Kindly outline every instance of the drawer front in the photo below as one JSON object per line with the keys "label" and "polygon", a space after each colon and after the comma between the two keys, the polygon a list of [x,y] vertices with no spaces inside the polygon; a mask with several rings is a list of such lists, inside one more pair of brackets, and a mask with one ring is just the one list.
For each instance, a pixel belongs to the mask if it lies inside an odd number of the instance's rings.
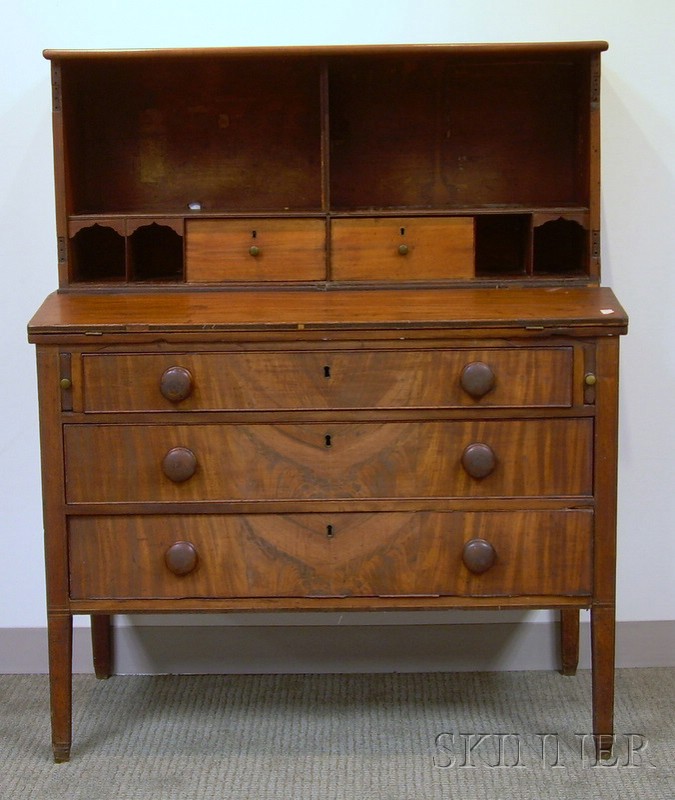
{"label": "drawer front", "polygon": [[528,347],[483,349],[201,353],[83,355],[84,411],[106,412],[188,410],[383,409],[475,407],[568,407],[572,405],[573,347]]}
{"label": "drawer front", "polygon": [[[532,595],[589,595],[592,587],[591,554],[593,515],[589,510],[554,510],[542,511],[380,513],[376,514],[206,515],[72,517],[69,522],[70,590],[72,599],[116,598],[289,597],[426,595],[495,596]],[[478,560],[470,554],[478,549],[488,556]]]}
{"label": "drawer front", "polygon": [[303,281],[324,280],[326,276],[325,262],[326,258],[325,223],[318,219],[212,219],[208,220],[188,220],[186,224],[186,278],[188,282],[271,281]]}
{"label": "drawer front", "polygon": [[69,503],[95,502],[293,500],[441,497],[521,497],[590,495],[592,491],[592,419],[498,421],[352,423],[177,425],[65,425],[66,495]]}
{"label": "drawer front", "polygon": [[423,281],[472,278],[474,274],[474,221],[471,217],[437,218],[402,218],[357,218],[333,220],[331,227],[331,266],[332,278],[337,281]]}

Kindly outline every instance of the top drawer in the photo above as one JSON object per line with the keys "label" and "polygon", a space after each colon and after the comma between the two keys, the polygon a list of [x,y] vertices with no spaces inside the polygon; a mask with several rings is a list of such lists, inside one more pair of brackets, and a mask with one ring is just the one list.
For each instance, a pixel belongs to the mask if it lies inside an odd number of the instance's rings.
{"label": "top drawer", "polygon": [[87,354],[83,355],[84,410],[89,412],[261,410],[440,408],[483,406],[498,407],[570,407],[572,398],[573,347],[527,348],[483,349],[274,352],[213,352],[162,354]]}

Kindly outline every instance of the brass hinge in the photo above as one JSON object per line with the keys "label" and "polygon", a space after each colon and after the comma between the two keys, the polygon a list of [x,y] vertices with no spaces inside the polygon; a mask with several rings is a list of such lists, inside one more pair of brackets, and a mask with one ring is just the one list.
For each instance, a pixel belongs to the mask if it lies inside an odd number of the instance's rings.
{"label": "brass hinge", "polygon": [[60,112],[62,108],[61,74],[61,67],[57,64],[52,64],[52,96],[53,112]]}
{"label": "brass hinge", "polygon": [[598,109],[600,102],[601,77],[600,68],[600,60],[597,56],[591,63],[590,88],[590,103],[592,109]]}
{"label": "brass hinge", "polygon": [[591,230],[591,259],[600,259],[600,230]]}
{"label": "brass hinge", "polygon": [[58,263],[65,263],[67,259],[67,253],[66,238],[60,235],[57,239],[57,243]]}

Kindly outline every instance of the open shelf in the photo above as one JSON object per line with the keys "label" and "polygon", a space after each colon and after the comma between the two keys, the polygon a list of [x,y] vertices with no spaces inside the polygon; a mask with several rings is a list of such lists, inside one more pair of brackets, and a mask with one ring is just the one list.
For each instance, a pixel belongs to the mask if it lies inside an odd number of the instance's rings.
{"label": "open shelf", "polygon": [[93,62],[70,62],[63,67],[65,143],[71,172],[71,214],[142,213],[160,214],[188,212],[190,204],[196,204],[204,211],[296,209],[321,209],[321,168],[320,99],[317,63],[313,60],[248,60],[242,62],[201,57],[172,60],[97,60]]}
{"label": "open shelf", "polygon": [[178,233],[171,227],[153,222],[149,224],[139,226],[128,236],[129,252],[129,274],[132,280],[147,281],[179,281],[183,279],[183,236]]}
{"label": "open shelf", "polygon": [[534,228],[533,235],[533,274],[538,275],[551,275],[582,274],[587,270],[588,231],[576,221],[560,218],[552,220]]}
{"label": "open shelf", "polygon": [[71,258],[72,280],[76,282],[123,281],[126,273],[125,238],[118,230],[103,223],[96,223],[88,227],[84,227],[77,231],[71,240]]}
{"label": "open shelf", "polygon": [[419,56],[415,58],[371,60],[364,58],[339,59],[330,70],[331,166],[331,207],[338,209],[409,207],[420,209],[451,207],[587,205],[588,201],[587,164],[582,139],[588,122],[582,66],[573,60],[539,59],[510,63],[503,58],[482,60]]}
{"label": "open shelf", "polygon": [[493,215],[493,214],[475,217],[475,276],[486,278],[521,277],[528,274],[531,248],[530,244],[531,216],[524,214]]}
{"label": "open shelf", "polygon": [[[164,51],[55,58],[57,125],[63,145],[61,165],[67,249],[61,284],[101,282],[217,284],[332,280],[333,266],[357,280],[436,281],[599,279],[599,261],[591,243],[598,240],[597,126],[593,124],[599,52],[593,47],[460,48],[420,46],[407,48],[291,48],[257,51]],[[355,246],[349,236],[331,234],[335,219],[419,218],[420,241],[411,241],[407,261],[376,253],[372,270],[341,251]],[[227,230],[227,220],[289,219],[279,251],[277,233],[267,235],[264,254],[252,263],[249,245],[242,250]],[[452,222],[455,217],[473,220],[473,242],[466,242],[467,228]],[[367,226],[358,226],[357,247],[367,249]],[[374,221],[371,234],[388,238]],[[448,224],[431,224],[434,217],[447,219]]]}
{"label": "open shelf", "polygon": [[182,281],[184,277],[184,240],[182,220],[158,220],[127,218],[117,218],[99,221],[95,219],[71,221],[71,283],[144,281],[155,282],[169,282]]}

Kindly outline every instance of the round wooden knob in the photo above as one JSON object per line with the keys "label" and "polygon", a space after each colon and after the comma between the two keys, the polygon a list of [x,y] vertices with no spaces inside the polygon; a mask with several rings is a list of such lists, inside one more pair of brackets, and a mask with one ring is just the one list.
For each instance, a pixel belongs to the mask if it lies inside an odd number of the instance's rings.
{"label": "round wooden knob", "polygon": [[496,552],[492,544],[486,540],[481,538],[475,538],[468,541],[464,546],[462,553],[462,559],[464,564],[471,573],[480,574],[486,571],[492,567],[496,560]]}
{"label": "round wooden knob", "polygon": [[489,365],[483,362],[477,361],[466,365],[462,371],[460,379],[460,383],[462,387],[468,394],[477,399],[481,398],[492,390],[495,385],[495,374]]}
{"label": "round wooden knob", "polygon": [[177,447],[170,450],[165,456],[162,463],[162,469],[167,478],[176,483],[181,483],[191,478],[195,473],[197,466],[197,460],[195,455],[190,449],[182,447]]}
{"label": "round wooden knob", "polygon": [[169,570],[176,575],[187,575],[195,569],[198,561],[198,556],[196,548],[190,542],[178,541],[168,548],[165,554],[165,563]]}
{"label": "round wooden knob", "polygon": [[406,255],[409,253],[409,249],[408,245],[404,244],[400,244],[398,248],[398,251],[400,255]]}
{"label": "round wooden knob", "polygon": [[166,399],[172,402],[179,402],[187,398],[191,394],[193,383],[192,376],[189,370],[183,367],[177,366],[173,366],[164,371],[160,380],[160,392]]}
{"label": "round wooden knob", "polygon": [[261,254],[259,253],[261,252],[259,247],[255,245],[251,245],[249,249],[249,253],[250,255],[255,257]]}
{"label": "round wooden knob", "polygon": [[482,443],[472,443],[466,447],[462,455],[461,463],[468,474],[475,479],[481,479],[486,477],[492,473],[496,465],[496,457],[493,450],[489,445]]}

